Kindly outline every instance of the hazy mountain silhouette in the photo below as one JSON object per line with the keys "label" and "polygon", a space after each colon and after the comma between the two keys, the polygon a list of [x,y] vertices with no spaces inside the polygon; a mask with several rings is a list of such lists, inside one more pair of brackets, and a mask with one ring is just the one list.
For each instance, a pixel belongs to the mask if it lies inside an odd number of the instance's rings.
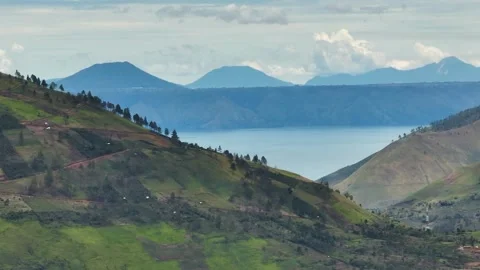
{"label": "hazy mountain silhouette", "polygon": [[439,62],[426,65],[415,69],[407,70],[399,70],[390,67],[378,69],[362,74],[357,75],[343,74],[338,74],[326,77],[318,76],[313,78],[306,83],[306,85],[353,85],[376,84],[405,83],[438,82],[463,82],[480,81],[480,69],[474,66],[464,62],[455,57],[447,57]]}
{"label": "hazy mountain silhouette", "polygon": [[62,79],[56,80],[56,84],[63,84],[66,89],[71,91],[92,90],[97,90],[112,89],[147,88],[162,89],[182,89],[182,86],[166,81],[149,74],[128,62],[113,62],[109,63],[96,64],[80,71],[68,77]]}
{"label": "hazy mountain silhouette", "polygon": [[246,66],[225,66],[211,71],[196,81],[188,85],[189,88],[217,88],[260,87],[273,87],[290,86],[294,84],[286,82],[267,75],[259,70]]}

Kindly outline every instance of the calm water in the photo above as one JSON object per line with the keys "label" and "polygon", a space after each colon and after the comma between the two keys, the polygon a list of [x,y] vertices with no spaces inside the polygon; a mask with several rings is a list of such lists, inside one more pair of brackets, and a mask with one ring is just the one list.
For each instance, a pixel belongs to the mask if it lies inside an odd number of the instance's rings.
{"label": "calm water", "polygon": [[410,131],[412,127],[374,127],[370,128],[299,128],[277,129],[260,129],[208,132],[191,132],[179,133],[181,140],[198,144],[205,147],[211,146],[213,148],[220,146],[225,150],[236,153],[264,156],[267,158],[269,165],[295,172],[311,179],[317,179],[343,167],[357,162],[375,152],[383,148],[399,135]]}

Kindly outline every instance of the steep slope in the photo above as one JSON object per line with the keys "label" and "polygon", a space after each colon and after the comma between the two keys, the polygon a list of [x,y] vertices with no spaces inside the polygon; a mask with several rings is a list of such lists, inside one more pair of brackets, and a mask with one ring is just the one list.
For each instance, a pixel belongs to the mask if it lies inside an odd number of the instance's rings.
{"label": "steep slope", "polygon": [[[364,210],[327,186],[302,179],[292,174],[247,161],[228,152],[219,153],[149,131],[101,107],[101,100],[80,94],[76,96],[48,90],[24,81],[0,74],[0,141],[1,145],[0,160],[0,233],[3,243],[0,249],[0,269],[263,269],[324,269],[328,267],[381,269],[389,265],[402,265],[406,268],[437,269],[437,257],[445,267],[458,268],[470,260],[455,251],[455,236],[432,236],[391,223]],[[418,250],[420,243],[427,249],[435,249],[436,259]],[[406,255],[402,258],[396,255],[400,252]],[[372,252],[381,249],[385,252]]]}
{"label": "steep slope", "polygon": [[[396,218],[415,226],[420,226],[426,224],[434,229],[442,231],[456,231],[457,229],[466,230],[474,230],[479,228],[480,222],[480,213],[478,205],[480,200],[480,164],[477,164],[456,169],[453,173],[434,182],[406,198],[404,201],[392,206],[388,208],[388,213]],[[425,217],[428,213],[429,218],[427,223]]]}
{"label": "steep slope", "polygon": [[292,83],[285,82],[267,75],[261,71],[252,68],[247,66],[226,66],[211,71],[196,81],[188,85],[189,88],[219,88],[264,87],[270,87],[291,86]]}
{"label": "steep slope", "polygon": [[369,161],[376,155],[374,154],[373,154],[354,164],[347,166],[336,171],[332,173],[317,180],[319,182],[327,182],[332,186],[337,184],[349,177],[351,175],[362,166]]}
{"label": "steep slope", "polygon": [[410,70],[399,70],[392,68],[386,68],[378,69],[362,74],[357,75],[339,74],[325,77],[319,76],[313,78],[306,83],[306,85],[353,85],[376,84],[407,83],[434,82],[459,82],[480,81],[480,69],[464,62],[455,57],[447,57],[437,63],[433,63],[422,67]]}
{"label": "steep slope", "polygon": [[348,191],[353,195],[356,201],[368,207],[384,207],[402,200],[410,194],[419,190],[427,185],[452,173],[456,168],[480,161],[480,145],[477,139],[480,134],[480,107],[466,110],[442,120],[433,122],[431,127],[425,129],[420,132],[416,132],[391,144],[377,153],[368,161],[334,187],[344,192]]}
{"label": "steep slope", "polygon": [[94,91],[99,94],[103,91],[108,90],[113,90],[137,88],[145,88],[160,89],[164,90],[169,89],[182,89],[181,86],[165,81],[147,73],[128,62],[113,62],[109,63],[96,64],[80,71],[70,76],[56,81],[58,85],[63,84],[66,89],[77,92],[84,90],[87,91]]}

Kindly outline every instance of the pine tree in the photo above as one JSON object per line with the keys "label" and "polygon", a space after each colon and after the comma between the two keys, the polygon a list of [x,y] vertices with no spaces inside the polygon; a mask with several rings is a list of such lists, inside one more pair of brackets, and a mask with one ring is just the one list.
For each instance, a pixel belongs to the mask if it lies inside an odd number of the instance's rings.
{"label": "pine tree", "polygon": [[23,130],[21,130],[19,134],[19,145],[22,146],[24,145],[24,139]]}
{"label": "pine tree", "polygon": [[63,86],[63,84],[61,84],[59,88],[60,90],[60,91],[64,92],[65,90]]}
{"label": "pine tree", "polygon": [[265,165],[267,165],[267,160],[263,155],[261,158],[261,163]]}
{"label": "pine tree", "polygon": [[54,179],[53,178],[53,173],[50,167],[48,167],[47,172],[44,179],[45,184],[47,187],[51,187],[53,183]]}
{"label": "pine tree", "polygon": [[175,129],[174,129],[172,133],[172,136],[171,137],[174,142],[179,142],[179,138],[177,133]]}

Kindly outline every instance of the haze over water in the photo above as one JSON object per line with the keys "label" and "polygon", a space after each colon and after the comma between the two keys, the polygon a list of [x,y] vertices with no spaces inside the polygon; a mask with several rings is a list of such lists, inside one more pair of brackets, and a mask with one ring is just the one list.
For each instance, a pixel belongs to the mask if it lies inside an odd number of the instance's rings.
{"label": "haze over water", "polygon": [[387,146],[392,140],[397,139],[399,134],[408,133],[412,127],[364,127],[360,128],[340,127],[323,127],[319,128],[292,128],[270,129],[255,129],[207,132],[182,132],[178,134],[182,141],[197,143],[202,146],[215,148],[220,145],[223,151],[228,150],[235,153],[264,156],[267,158],[269,165],[297,173],[314,180],[333,172],[345,166],[353,164]]}

